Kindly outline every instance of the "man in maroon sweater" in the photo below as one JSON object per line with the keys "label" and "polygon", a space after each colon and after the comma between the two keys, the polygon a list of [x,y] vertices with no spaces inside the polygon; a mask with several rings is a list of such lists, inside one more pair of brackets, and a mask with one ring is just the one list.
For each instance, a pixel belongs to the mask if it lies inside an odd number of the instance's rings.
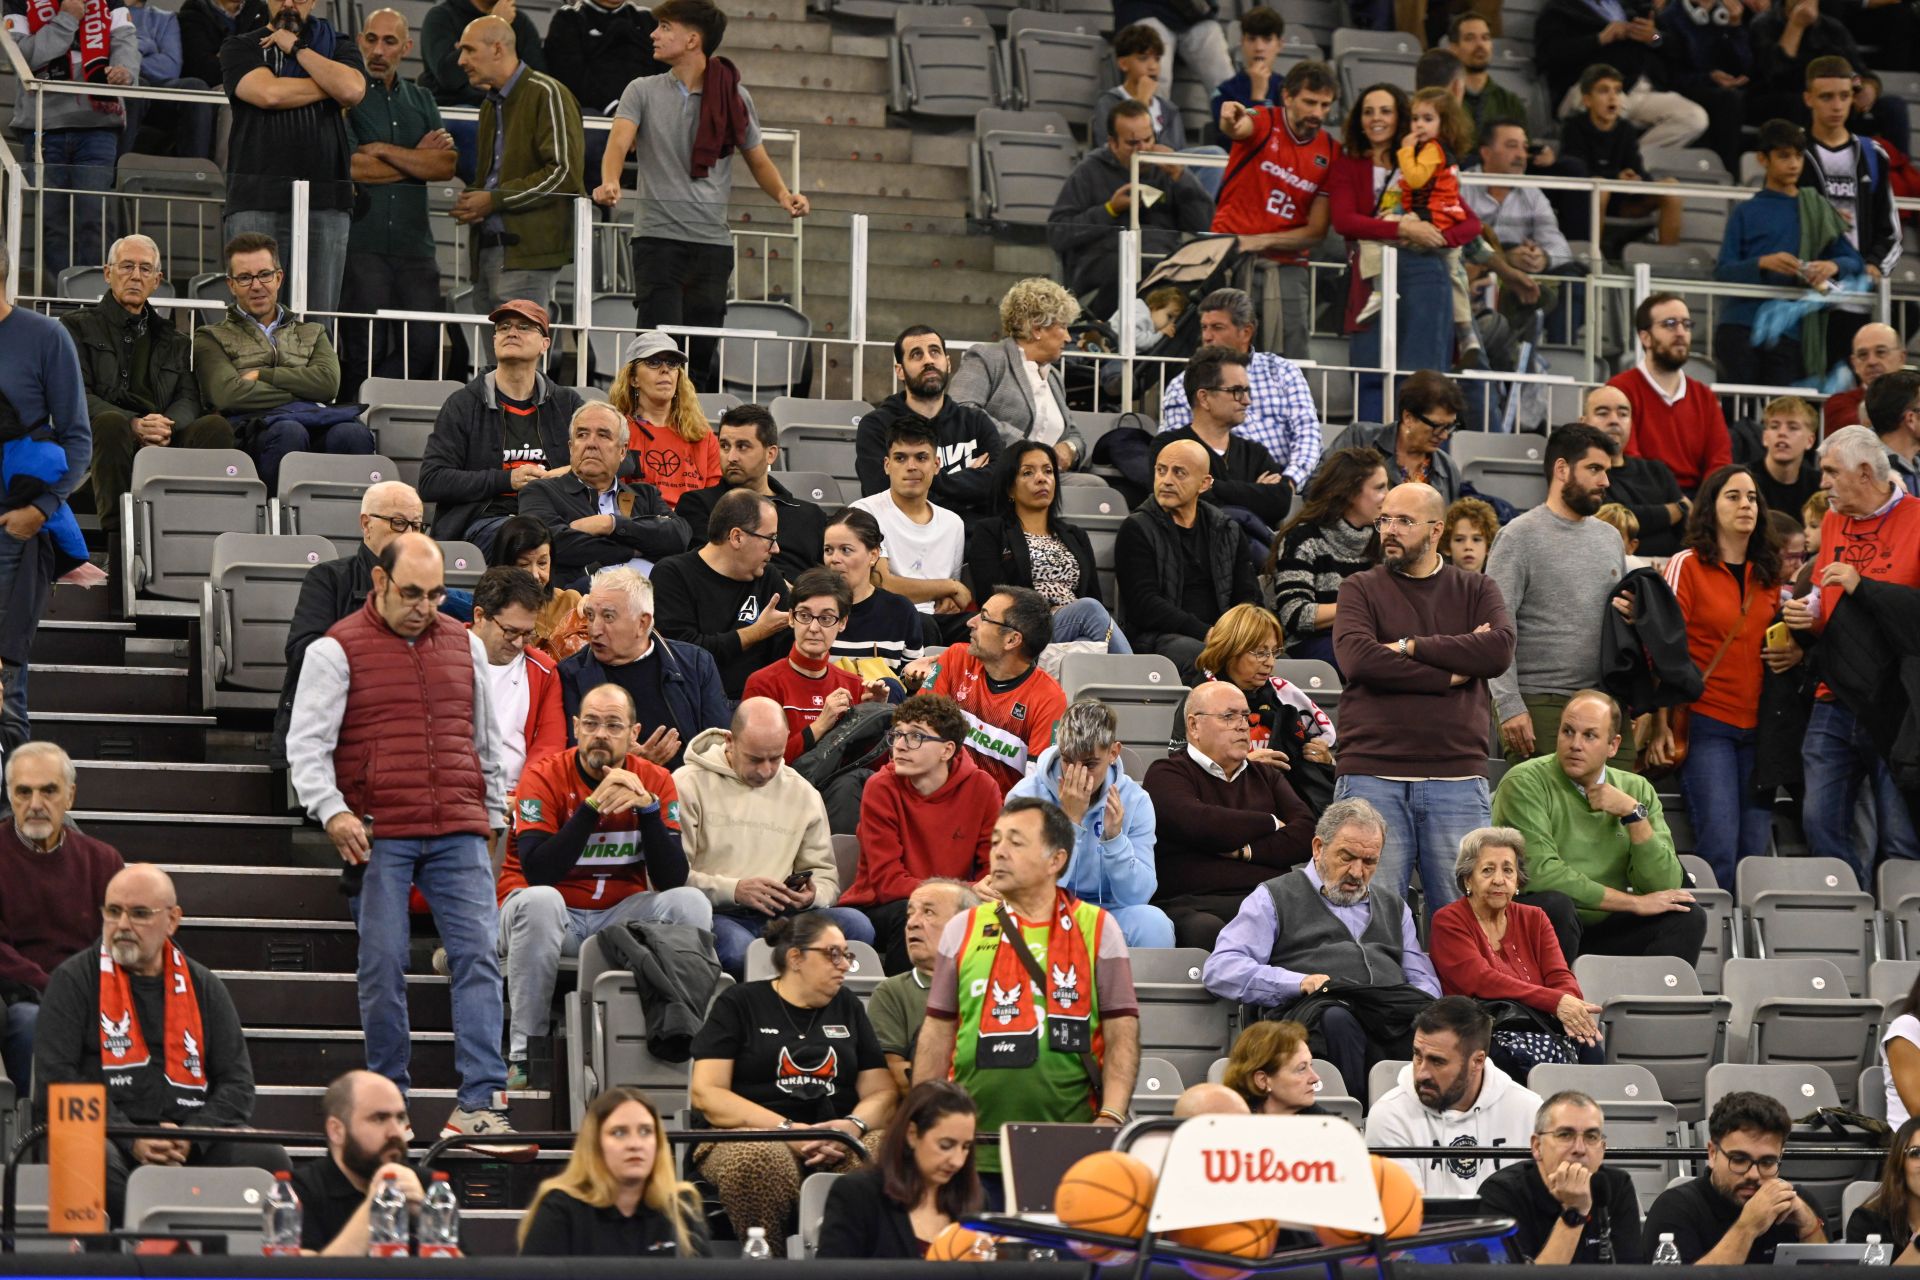
{"label": "man in maroon sweater", "polygon": [[1458,896],[1453,870],[1461,837],[1491,821],[1486,769],[1490,739],[1488,680],[1503,673],[1512,660],[1516,631],[1493,578],[1449,565],[1437,553],[1445,528],[1446,501],[1437,490],[1423,483],[1405,483],[1390,490],[1378,521],[1383,563],[1343,580],[1332,641],[1346,684],[1340,707],[1336,799],[1356,796],[1371,802],[1388,823],[1381,870],[1384,883],[1404,899],[1416,857],[1429,912]]}
{"label": "man in maroon sweater", "polygon": [[13,818],[0,823],[0,969],[0,997],[7,1005],[2,1057],[8,1077],[23,1096],[27,1092],[39,1007],[51,970],[76,953],[96,945],[101,932],[100,909],[108,882],[124,866],[122,857],[114,848],[65,825],[76,794],[75,766],[62,748],[50,742],[31,742],[18,747],[6,761],[5,780]]}
{"label": "man in maroon sweater", "polygon": [[1293,790],[1280,766],[1249,762],[1250,732],[1248,706],[1244,693],[1229,681],[1207,681],[1189,696],[1185,711],[1186,752],[1154,761],[1142,782],[1158,814],[1156,860],[1160,889],[1152,899],[1174,922],[1176,946],[1211,949],[1221,930],[1232,920],[1248,893],[1280,872],[1309,858],[1314,817]]}

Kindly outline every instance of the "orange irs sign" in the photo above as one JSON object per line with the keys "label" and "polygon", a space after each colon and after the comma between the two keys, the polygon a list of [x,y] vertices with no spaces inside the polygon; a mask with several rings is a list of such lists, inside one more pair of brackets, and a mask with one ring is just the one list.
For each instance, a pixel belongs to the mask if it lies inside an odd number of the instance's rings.
{"label": "orange irs sign", "polygon": [[78,1235],[105,1233],[109,1228],[106,1206],[105,1156],[107,1104],[104,1084],[54,1084],[48,1087],[49,1143],[50,1168],[48,1226],[53,1231]]}

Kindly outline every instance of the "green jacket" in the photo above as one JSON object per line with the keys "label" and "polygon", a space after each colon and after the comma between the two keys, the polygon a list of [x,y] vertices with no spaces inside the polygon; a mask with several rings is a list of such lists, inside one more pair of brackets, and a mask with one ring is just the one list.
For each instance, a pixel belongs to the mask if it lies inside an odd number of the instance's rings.
{"label": "green jacket", "polygon": [[1479,95],[1468,94],[1464,102],[1474,125],[1476,140],[1488,121],[1499,119],[1511,119],[1527,125],[1531,135],[1532,125],[1528,123],[1528,110],[1525,100],[1514,92],[1499,84],[1497,80],[1490,76],[1485,91]]}
{"label": "green jacket", "polygon": [[157,411],[183,427],[203,415],[202,400],[193,375],[191,342],[170,321],[158,315],[149,303],[142,312],[149,346],[146,381],[153,408],[142,407],[132,389],[137,323],[108,293],[96,304],[60,316],[78,349],[91,417],[117,412],[137,416]]}
{"label": "green jacket", "polygon": [[1591,809],[1584,795],[1561,768],[1556,755],[1548,754],[1521,763],[1505,773],[1491,805],[1493,825],[1514,827],[1526,837],[1527,892],[1559,891],[1573,900],[1583,923],[1596,923],[1610,915],[1598,907],[1607,888],[1640,894],[1682,887],[1683,872],[1654,786],[1641,776],[1609,767],[1605,780],[1647,807],[1653,837],[1642,844],[1630,844],[1627,828],[1616,817]]}
{"label": "green jacket", "polygon": [[[504,266],[510,270],[556,269],[573,260],[572,199],[585,195],[585,144],[580,108],[570,91],[557,80],[524,64],[505,101],[505,138],[500,169],[501,179],[491,192],[492,210],[503,215],[506,232],[520,238],[505,248]],[[493,171],[495,139],[501,108],[494,95],[488,94],[479,111],[476,179],[469,190],[484,190]],[[482,227],[474,226],[469,238],[477,273]]]}
{"label": "green jacket", "polygon": [[[257,322],[230,303],[222,321],[197,329],[193,341],[194,362],[203,394],[212,410],[228,415],[259,413],[296,401],[331,403],[339,393],[340,365],[323,324],[295,320],[283,306],[279,311],[280,321],[271,340]],[[241,375],[258,369],[258,380],[248,380]]]}

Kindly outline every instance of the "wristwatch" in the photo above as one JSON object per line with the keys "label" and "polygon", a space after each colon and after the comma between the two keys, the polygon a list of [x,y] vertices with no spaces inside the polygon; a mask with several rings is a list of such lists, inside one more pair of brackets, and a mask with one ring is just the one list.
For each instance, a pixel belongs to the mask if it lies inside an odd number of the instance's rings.
{"label": "wristwatch", "polygon": [[1560,1221],[1570,1227],[1578,1228],[1586,1226],[1590,1215],[1570,1206],[1561,1210]]}
{"label": "wristwatch", "polygon": [[1409,638],[1402,638],[1396,643],[1395,648],[1399,655],[1405,657],[1410,656],[1409,649],[1411,642]]}
{"label": "wristwatch", "polygon": [[1627,814],[1620,817],[1619,821],[1624,826],[1629,826],[1637,822],[1646,821],[1649,817],[1649,811],[1645,804],[1636,804],[1634,808]]}

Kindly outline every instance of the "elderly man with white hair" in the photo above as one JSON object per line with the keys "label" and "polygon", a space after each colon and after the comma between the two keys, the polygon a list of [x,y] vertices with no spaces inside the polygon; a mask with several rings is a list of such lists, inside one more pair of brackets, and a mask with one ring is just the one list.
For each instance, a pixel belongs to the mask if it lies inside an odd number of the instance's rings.
{"label": "elderly man with white hair", "polygon": [[[1763,651],[1769,666],[1779,672],[1801,661],[1802,650],[1825,632],[1842,597],[1856,593],[1865,583],[1920,587],[1920,502],[1893,479],[1886,447],[1870,429],[1851,425],[1831,434],[1821,449],[1821,484],[1830,492],[1830,507],[1821,527],[1819,552],[1813,568],[1813,592],[1787,603],[1781,616],[1794,633],[1788,648]],[[1904,799],[1867,730],[1825,683],[1819,685],[1802,747],[1807,796],[1804,823],[1812,855],[1845,858],[1864,885],[1869,882],[1877,851],[1854,848],[1852,814],[1862,783],[1871,783],[1880,855],[1920,859],[1920,842]]]}
{"label": "elderly man with white hair", "polygon": [[156,314],[148,300],[165,278],[159,247],[150,237],[136,234],[123,237],[110,246],[105,265],[107,291],[96,303],[60,316],[79,352],[94,440],[92,479],[96,507],[105,530],[117,529],[121,495],[128,491],[134,458],[140,449],[151,446],[227,450],[235,446],[235,433],[225,417],[207,413],[192,366],[192,341],[169,320]]}
{"label": "elderly man with white hair", "polygon": [[629,429],[624,415],[605,402],[589,401],[574,411],[567,427],[567,472],[535,480],[520,490],[520,512],[542,521],[553,534],[553,581],[567,587],[597,569],[627,564],[643,574],[650,574],[653,563],[687,549],[690,534],[687,524],[675,515],[656,487],[641,480],[621,480],[619,470],[628,453]]}
{"label": "elderly man with white hair", "polygon": [[705,730],[723,727],[729,722],[729,707],[714,658],[699,646],[671,640],[656,633],[653,584],[633,567],[622,565],[597,572],[580,607],[588,626],[589,644],[559,665],[563,701],[570,726],[575,723],[585,694],[606,683],[617,685],[632,697],[636,713],[635,753],[670,770],[681,763],[686,746]]}

